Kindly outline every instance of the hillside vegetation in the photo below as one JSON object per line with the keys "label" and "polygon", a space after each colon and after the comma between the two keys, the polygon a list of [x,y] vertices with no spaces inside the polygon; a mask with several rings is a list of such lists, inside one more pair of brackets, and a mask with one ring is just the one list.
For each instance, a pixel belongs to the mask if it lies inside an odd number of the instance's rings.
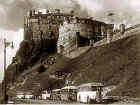
{"label": "hillside vegetation", "polygon": [[51,73],[58,71],[67,72],[65,73],[70,73],[70,76],[66,79],[71,79],[69,80],[74,81],[75,85],[78,85],[82,83],[91,82],[102,82],[107,86],[113,85],[117,88],[108,94],[119,95],[123,95],[132,96],[137,97],[135,96],[140,96],[140,87],[139,89],[140,83],[140,76],[139,78],[140,73],[139,69],[140,45],[140,38],[139,34],[134,36],[128,37],[110,44],[94,48],[89,49],[87,52],[76,58],[63,63],[61,60],[57,63],[53,65],[50,69],[43,74],[42,74],[44,78],[41,81],[45,80],[45,75]]}
{"label": "hillside vegetation", "polygon": [[[140,97],[140,76],[139,78],[140,72],[139,68],[140,46],[140,36],[138,35],[133,35],[135,36],[128,37],[124,39],[122,39],[110,44],[94,48],[90,48],[89,50],[78,57],[71,59],[65,57],[59,54],[53,53],[49,53],[45,56],[43,56],[44,51],[39,53],[41,53],[38,59],[33,63],[31,63],[31,59],[28,65],[27,63],[26,69],[23,69],[18,75],[18,80],[14,79],[18,82],[23,80],[26,78],[27,79],[23,85],[18,89],[23,89],[30,90],[34,87],[31,84],[34,81],[41,84],[40,88],[33,88],[36,90],[35,91],[39,89],[50,89],[63,87],[65,84],[65,80],[70,80],[74,82],[74,85],[78,85],[82,83],[95,82],[102,82],[107,86],[115,86],[116,88],[108,94],[115,95],[122,95],[126,96]],[[44,70],[40,72],[37,70],[41,70],[40,65],[47,60],[49,60],[49,56],[55,57],[55,63],[51,64],[47,64],[50,66]],[[57,75],[55,74],[59,72],[60,72],[65,75],[63,79],[54,78],[51,78],[50,75]],[[52,50],[46,49],[47,53],[51,51]],[[10,69],[9,67],[9,71],[11,71]]]}

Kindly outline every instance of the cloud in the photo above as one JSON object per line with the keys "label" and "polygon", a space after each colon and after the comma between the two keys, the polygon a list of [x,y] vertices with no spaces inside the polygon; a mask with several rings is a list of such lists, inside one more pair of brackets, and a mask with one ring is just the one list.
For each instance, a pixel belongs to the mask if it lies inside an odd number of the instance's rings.
{"label": "cloud", "polygon": [[10,47],[7,47],[6,52],[7,52],[6,55],[6,66],[7,66],[11,63],[13,55],[14,57],[16,53],[18,48],[19,48],[20,43],[23,39],[23,29],[21,29],[18,31],[17,32],[13,31],[9,31],[0,29],[1,34],[0,39],[0,63],[1,61],[0,66],[1,70],[0,71],[0,83],[3,78],[4,64],[4,50],[2,46],[4,46],[3,39],[6,38],[7,42],[12,42],[13,40],[14,48],[15,49],[11,49]]}
{"label": "cloud", "polygon": [[[80,16],[85,17],[89,16],[99,20],[116,23],[124,23],[128,24],[137,23],[140,16],[138,15],[140,11],[139,7],[140,5],[140,1],[138,0],[7,0],[1,0],[0,3],[0,18],[1,16],[0,23],[0,28],[2,28],[10,30],[17,30],[21,28],[23,28],[23,24],[24,16],[28,10],[29,10],[32,8],[58,8],[64,10],[65,12],[69,12],[72,10],[74,10],[76,15]],[[115,15],[111,17],[106,16],[109,12],[113,12]]]}
{"label": "cloud", "polygon": [[[133,24],[131,25],[139,23],[138,19],[140,18],[139,11],[140,13],[139,9],[140,11],[139,5],[140,7],[140,1],[138,0],[84,0],[86,1],[81,0],[77,0],[77,2],[81,7],[81,9],[86,9],[84,10],[88,11],[88,16],[90,16],[94,18],[95,19],[110,23],[119,24],[123,23],[127,25]],[[108,16],[109,13],[113,13],[115,15],[111,16]]]}
{"label": "cloud", "polygon": [[[58,8],[64,10],[65,12],[69,12],[72,10],[74,10],[76,15],[80,16],[85,17],[89,16],[99,20],[115,23],[124,23],[128,24],[137,23],[138,19],[140,16],[138,15],[140,10],[139,8],[140,4],[140,1],[138,0],[2,0],[4,1],[0,1],[0,14],[1,12],[0,28],[3,28],[11,30],[18,30],[19,28],[23,28],[23,24],[24,16],[28,10],[29,10],[32,8]],[[106,16],[109,12],[113,12],[115,15],[111,17]]]}
{"label": "cloud", "polygon": [[9,3],[5,1],[7,0],[4,0],[0,5],[4,10],[5,15],[1,14],[0,15],[1,15],[1,19],[4,20],[5,18],[5,21],[0,21],[2,24],[1,23],[0,28],[11,30],[17,30],[23,27],[24,14],[25,14],[27,10],[28,12],[29,7],[31,7],[30,3],[28,2],[26,2],[22,0],[10,0],[11,2]]}

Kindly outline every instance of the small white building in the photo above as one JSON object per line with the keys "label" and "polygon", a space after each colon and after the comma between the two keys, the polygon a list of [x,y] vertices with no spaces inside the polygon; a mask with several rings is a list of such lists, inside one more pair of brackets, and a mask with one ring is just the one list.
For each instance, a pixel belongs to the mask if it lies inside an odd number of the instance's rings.
{"label": "small white building", "polygon": [[33,95],[31,94],[25,94],[25,99],[32,99]]}
{"label": "small white building", "polygon": [[50,92],[49,94],[47,90],[45,91],[43,91],[42,94],[42,99],[44,99],[45,100],[50,98]]}
{"label": "small white building", "polygon": [[32,99],[33,97],[32,93],[28,92],[26,93],[25,94],[25,99]]}
{"label": "small white building", "polygon": [[28,92],[17,92],[16,96],[18,100],[19,99],[31,99],[33,97],[32,93]]}
{"label": "small white building", "polygon": [[16,97],[18,99],[24,99],[25,97],[24,93],[22,92],[17,92]]}

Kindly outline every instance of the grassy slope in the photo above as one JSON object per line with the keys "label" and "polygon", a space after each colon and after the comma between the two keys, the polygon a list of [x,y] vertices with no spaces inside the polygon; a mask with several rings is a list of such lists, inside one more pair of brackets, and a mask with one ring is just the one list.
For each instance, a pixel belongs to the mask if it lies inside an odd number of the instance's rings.
{"label": "grassy slope", "polygon": [[72,72],[72,74],[70,77],[71,80],[74,80],[76,85],[87,82],[92,82],[96,81],[103,82],[107,85],[115,85],[118,87],[110,94],[119,95],[123,95],[140,96],[140,79],[139,74],[140,76],[139,67],[139,58],[140,54],[139,53],[140,45],[139,40],[140,42],[140,36],[136,34],[136,36],[129,37],[110,44],[95,48],[92,48],[85,53],[80,56],[80,57],[70,60],[62,61],[64,60],[59,59],[59,62],[58,62],[52,67],[49,70],[42,74],[43,78],[44,77],[41,81],[46,80],[45,75],[51,73],[49,72],[61,71],[68,72]]}
{"label": "grassy slope", "polygon": [[[140,91],[139,87],[140,83],[139,72],[139,50],[137,49],[140,49],[139,42],[140,36],[138,35],[136,36],[130,37],[116,42],[109,45],[104,46],[96,48],[97,49],[92,49],[83,56],[78,58],[74,60],[72,64],[74,65],[79,62],[78,66],[75,66],[76,69],[80,71],[79,73],[74,73],[74,75],[79,75],[80,73],[81,71],[81,74],[80,76],[75,76],[78,84],[85,81],[89,82],[96,81],[101,81],[108,85],[117,85],[117,89],[113,92],[111,92],[115,95],[124,95],[139,96],[139,91]],[[82,79],[80,79],[80,77],[81,76]]]}

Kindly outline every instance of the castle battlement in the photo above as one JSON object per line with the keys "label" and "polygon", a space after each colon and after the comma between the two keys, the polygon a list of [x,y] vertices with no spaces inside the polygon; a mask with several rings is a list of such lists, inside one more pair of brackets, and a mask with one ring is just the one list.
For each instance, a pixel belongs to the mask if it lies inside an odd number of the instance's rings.
{"label": "castle battlement", "polygon": [[26,15],[26,17],[31,18],[48,18],[46,17],[50,18],[48,17],[54,18],[52,17],[59,18],[62,16],[66,17],[69,16],[67,17],[72,16],[74,15],[69,13],[70,14],[66,13],[63,12],[59,10],[61,9],[44,9],[40,10],[42,9],[38,10],[33,9],[33,10],[28,11]]}
{"label": "castle battlement", "polygon": [[69,24],[90,24],[88,25],[92,24],[90,25],[97,24],[106,24],[103,22],[94,20],[91,18],[84,18],[72,16],[72,17],[65,18],[64,22],[68,23]]}
{"label": "castle battlement", "polygon": [[37,16],[42,15],[55,14],[63,14],[65,12],[63,12],[59,9],[33,9],[27,12],[27,16],[32,16],[37,15],[35,16],[39,15]]}

